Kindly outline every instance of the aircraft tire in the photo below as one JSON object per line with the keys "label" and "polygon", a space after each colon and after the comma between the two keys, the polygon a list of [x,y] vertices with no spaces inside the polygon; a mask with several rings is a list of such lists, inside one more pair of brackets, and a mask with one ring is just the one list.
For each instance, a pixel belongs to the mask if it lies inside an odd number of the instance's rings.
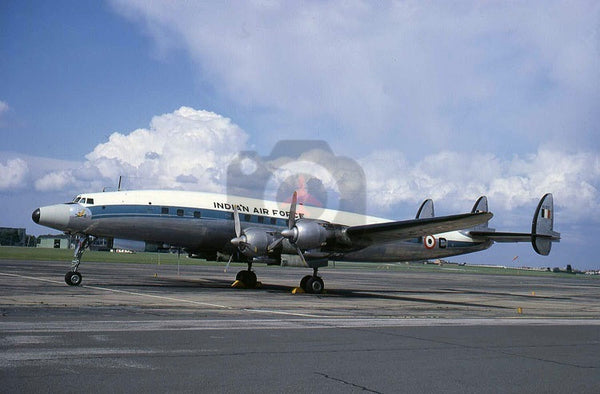
{"label": "aircraft tire", "polygon": [[81,284],[82,280],[82,275],[78,272],[73,271],[69,271],[65,276],[65,282],[70,286],[77,286]]}
{"label": "aircraft tire", "polygon": [[305,275],[300,282],[300,288],[301,288],[306,292],[308,292],[308,288],[307,286],[308,280],[312,278],[312,276],[310,275]]}
{"label": "aircraft tire", "polygon": [[310,277],[306,285],[309,293],[320,294],[324,291],[324,284],[323,280],[319,277]]}
{"label": "aircraft tire", "polygon": [[256,274],[252,271],[246,270],[242,271],[240,271],[236,276],[236,280],[238,280],[243,283],[246,288],[256,288],[257,282],[257,278]]}

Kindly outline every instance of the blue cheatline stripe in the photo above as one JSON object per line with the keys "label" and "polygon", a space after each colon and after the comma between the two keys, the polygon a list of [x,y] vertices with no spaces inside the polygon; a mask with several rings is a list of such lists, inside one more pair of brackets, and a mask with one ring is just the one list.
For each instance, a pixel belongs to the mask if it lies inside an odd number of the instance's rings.
{"label": "blue cheatline stripe", "polygon": [[[225,211],[211,209],[175,206],[141,205],[106,205],[104,206],[94,206],[88,207],[92,214],[92,219],[96,219],[132,217],[138,217],[159,218],[159,217],[184,219],[233,220],[233,213]],[[272,218],[269,216],[240,213],[239,215],[242,222],[279,226],[287,226],[287,219]],[[164,208],[168,208],[168,213],[162,213]],[[275,219],[275,223],[270,222]],[[178,215],[179,210],[182,214]],[[197,217],[198,213],[200,217]]]}

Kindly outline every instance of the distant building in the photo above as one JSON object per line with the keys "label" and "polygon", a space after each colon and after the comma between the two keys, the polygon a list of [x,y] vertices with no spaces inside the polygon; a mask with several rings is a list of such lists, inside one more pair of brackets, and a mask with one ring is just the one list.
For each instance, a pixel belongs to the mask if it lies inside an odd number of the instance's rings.
{"label": "distant building", "polygon": [[[75,248],[77,243],[77,238],[64,234],[60,234],[56,235],[42,235],[38,237],[37,243],[37,247],[44,248],[57,248],[68,249]],[[113,238],[96,238],[90,246],[90,250],[101,251],[109,251],[113,246]]]}
{"label": "distant building", "polygon": [[109,251],[113,249],[113,245],[114,241],[113,238],[96,238],[92,243],[90,246],[90,250],[101,251]]}
{"label": "distant building", "polygon": [[37,243],[37,247],[42,248],[53,248],[68,249],[72,247],[72,241],[70,236],[65,234],[60,234],[56,235],[42,235],[38,237]]}
{"label": "distant building", "polygon": [[28,237],[24,228],[18,228],[0,227],[0,246],[28,246]]}

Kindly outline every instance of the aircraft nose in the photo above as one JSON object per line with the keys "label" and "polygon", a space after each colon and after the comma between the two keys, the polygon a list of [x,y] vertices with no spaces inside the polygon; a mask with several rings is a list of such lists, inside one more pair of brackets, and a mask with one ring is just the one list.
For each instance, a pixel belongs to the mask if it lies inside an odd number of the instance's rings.
{"label": "aircraft nose", "polygon": [[64,204],[53,205],[41,207],[35,210],[32,214],[32,219],[35,223],[63,231],[68,227],[70,215],[69,206]]}
{"label": "aircraft nose", "polygon": [[39,223],[40,217],[40,210],[38,207],[32,214],[32,220],[37,224]]}

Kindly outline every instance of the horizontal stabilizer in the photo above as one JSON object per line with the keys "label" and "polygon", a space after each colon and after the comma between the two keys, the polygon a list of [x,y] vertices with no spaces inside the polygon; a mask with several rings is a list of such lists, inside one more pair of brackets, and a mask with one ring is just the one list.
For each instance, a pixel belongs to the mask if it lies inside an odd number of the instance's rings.
{"label": "horizontal stabilizer", "polygon": [[532,223],[532,229],[531,233],[502,232],[493,231],[492,229],[476,229],[469,231],[469,235],[475,238],[483,238],[501,243],[531,242],[534,249],[539,255],[547,255],[550,253],[552,242],[559,242],[561,235],[553,230],[553,201],[552,194],[548,193],[542,197],[535,212]]}
{"label": "horizontal stabilizer", "polygon": [[530,242],[532,238],[532,234],[528,233],[499,232],[493,231],[470,231],[469,234],[473,237],[481,237],[492,240],[495,242],[503,243]]}

